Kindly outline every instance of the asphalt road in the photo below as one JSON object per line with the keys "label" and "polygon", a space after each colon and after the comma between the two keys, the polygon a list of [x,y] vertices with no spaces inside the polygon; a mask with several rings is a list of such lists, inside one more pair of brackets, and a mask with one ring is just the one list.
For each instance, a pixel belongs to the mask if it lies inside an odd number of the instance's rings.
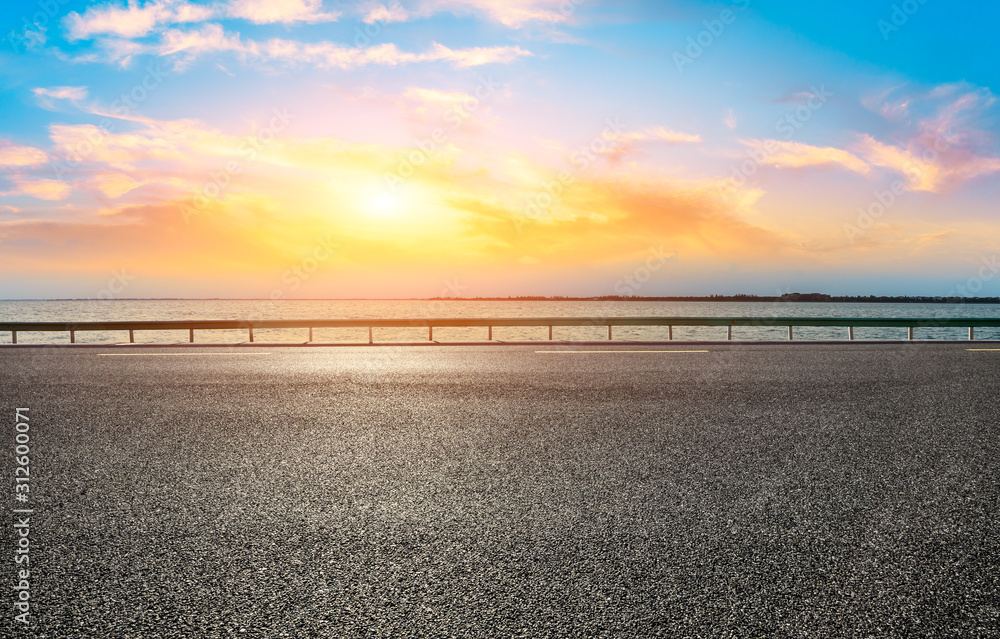
{"label": "asphalt road", "polygon": [[[4,636],[117,637],[643,636],[686,637],[1000,637],[1000,351],[968,351],[986,344],[552,345],[520,347],[182,348],[0,348],[0,412],[4,424],[3,467],[9,489],[3,524]],[[14,433],[15,407],[30,407],[30,628],[13,621],[15,570]],[[706,352],[538,353],[537,350],[703,350]]]}

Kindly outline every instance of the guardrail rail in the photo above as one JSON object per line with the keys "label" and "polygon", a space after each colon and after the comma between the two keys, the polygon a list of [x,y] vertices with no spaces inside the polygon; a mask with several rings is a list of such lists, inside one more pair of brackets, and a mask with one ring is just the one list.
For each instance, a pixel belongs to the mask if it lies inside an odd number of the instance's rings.
{"label": "guardrail rail", "polygon": [[70,344],[76,343],[76,333],[82,331],[128,331],[129,343],[135,343],[135,331],[189,330],[189,342],[195,342],[195,330],[247,330],[249,342],[254,342],[254,329],[275,329],[308,328],[309,342],[313,342],[313,328],[368,328],[369,343],[374,344],[374,328],[428,328],[428,341],[434,341],[433,328],[468,327],[482,327],[487,329],[488,340],[493,340],[493,327],[549,327],[549,339],[553,340],[553,327],[607,327],[609,340],[613,340],[613,326],[668,326],[668,339],[673,341],[673,327],[678,326],[728,326],[727,339],[733,340],[733,327],[787,327],[789,340],[794,339],[793,327],[842,327],[847,329],[848,340],[854,340],[854,329],[860,327],[907,328],[907,340],[913,340],[916,328],[968,328],[968,340],[974,340],[976,327],[1000,327],[1000,318],[806,318],[760,317],[551,317],[547,318],[462,318],[263,320],[201,320],[70,322],[0,322],[0,331],[10,331],[13,344],[17,344],[17,332],[68,332]]}

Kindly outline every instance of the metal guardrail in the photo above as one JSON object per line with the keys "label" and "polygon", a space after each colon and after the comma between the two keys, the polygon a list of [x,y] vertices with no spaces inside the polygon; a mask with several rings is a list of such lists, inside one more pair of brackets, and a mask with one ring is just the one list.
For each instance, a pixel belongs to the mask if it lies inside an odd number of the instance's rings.
{"label": "metal guardrail", "polygon": [[486,327],[491,341],[493,327],[534,326],[549,328],[549,340],[553,339],[553,327],[607,326],[609,341],[613,338],[613,326],[668,326],[668,339],[673,340],[673,326],[728,326],[728,339],[732,340],[732,327],[787,327],[789,340],[794,339],[793,327],[843,327],[848,329],[848,340],[854,340],[854,327],[908,328],[908,340],[914,340],[914,328],[968,328],[969,340],[974,340],[974,327],[1000,327],[1000,318],[806,318],[750,317],[728,318],[710,317],[558,317],[553,318],[458,318],[279,320],[206,320],[67,322],[0,322],[0,331],[11,331],[13,344],[17,343],[17,332],[69,332],[70,343],[74,343],[77,331],[129,331],[129,343],[134,343],[134,331],[189,330],[189,341],[194,343],[194,330],[247,330],[250,342],[254,341],[253,329],[309,328],[309,342],[313,341],[313,328],[368,328],[370,343],[374,343],[373,328],[428,328],[428,340],[433,341],[433,329],[451,327]]}

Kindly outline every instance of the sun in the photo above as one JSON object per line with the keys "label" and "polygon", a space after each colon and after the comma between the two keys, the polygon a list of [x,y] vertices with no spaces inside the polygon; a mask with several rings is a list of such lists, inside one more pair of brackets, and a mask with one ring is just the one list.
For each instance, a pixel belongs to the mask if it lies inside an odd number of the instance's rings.
{"label": "sun", "polygon": [[400,216],[404,207],[403,198],[398,194],[386,192],[371,194],[367,199],[367,206],[369,214],[375,217],[386,218],[394,218]]}
{"label": "sun", "polygon": [[400,221],[411,217],[415,203],[412,192],[399,186],[393,187],[377,183],[368,183],[360,186],[355,192],[354,202],[358,214],[362,217],[380,221]]}

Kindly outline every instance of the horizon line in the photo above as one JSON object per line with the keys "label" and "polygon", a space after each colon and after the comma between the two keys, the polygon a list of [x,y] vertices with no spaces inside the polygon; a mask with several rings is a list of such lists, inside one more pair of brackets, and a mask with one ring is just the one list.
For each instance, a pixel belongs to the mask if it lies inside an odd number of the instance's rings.
{"label": "horizon line", "polygon": [[[245,297],[228,298],[224,297],[155,297],[133,298],[0,298],[0,302],[73,302],[86,301],[109,302],[136,301],[257,301],[280,302],[303,301],[638,301],[759,301],[806,302],[838,302],[848,300],[893,299],[935,302],[966,301],[1000,301],[1000,296],[882,295],[831,295],[815,293],[790,293],[779,296],[748,294],[669,295],[655,296],[547,296],[537,295],[458,297],[420,297],[354,298],[284,298],[280,299]],[[794,297],[802,299],[784,299],[787,297]]]}

